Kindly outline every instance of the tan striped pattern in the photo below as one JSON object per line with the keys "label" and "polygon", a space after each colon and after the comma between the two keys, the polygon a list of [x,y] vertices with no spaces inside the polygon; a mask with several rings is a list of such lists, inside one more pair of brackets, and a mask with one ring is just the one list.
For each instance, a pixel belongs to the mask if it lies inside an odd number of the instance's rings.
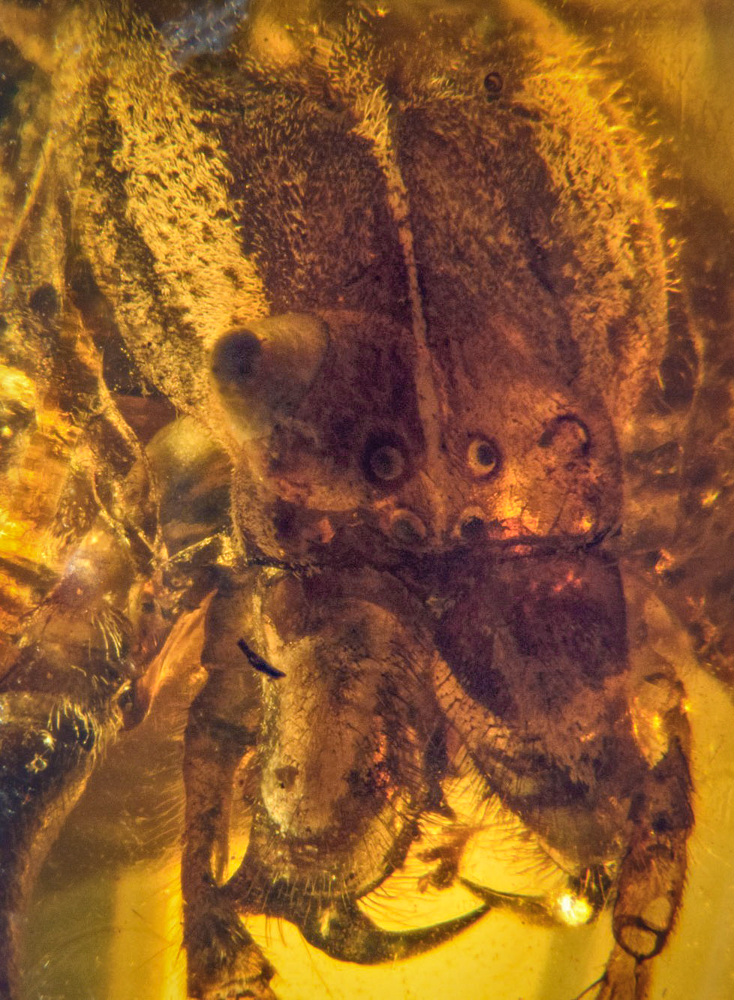
{"label": "tan striped pattern", "polygon": [[112,32],[111,45],[122,42],[114,55],[107,100],[124,135],[117,168],[127,170],[126,187],[132,222],[155,258],[156,276],[207,346],[234,326],[267,314],[266,295],[254,262],[245,258],[231,214],[228,193],[229,174],[221,152],[208,144],[173,77],[164,52],[145,37],[118,39]]}

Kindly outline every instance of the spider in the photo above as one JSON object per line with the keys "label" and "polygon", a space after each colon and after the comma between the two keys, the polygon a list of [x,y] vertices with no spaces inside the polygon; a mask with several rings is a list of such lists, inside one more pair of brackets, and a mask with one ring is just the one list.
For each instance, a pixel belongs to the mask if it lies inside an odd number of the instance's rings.
{"label": "spider", "polygon": [[[586,51],[535,7],[513,2],[431,10],[345,1],[309,15],[268,2],[211,4],[182,17],[172,4],[156,17],[141,4],[82,0],[36,9],[0,4],[14,88],[3,95],[2,422],[2,671],[0,682],[0,995],[14,996],[18,918],[38,863],[110,739],[155,709],[153,674],[185,614],[203,615],[206,681],[190,706],[185,741],[186,818],[181,870],[190,997],[272,997],[273,968],[241,918],[261,913],[290,920],[313,946],[344,962],[368,964],[408,957],[452,938],[495,906],[527,912],[528,899],[498,892],[461,873],[465,842],[447,787],[463,773],[516,817],[562,872],[570,897],[594,914],[611,905],[615,943],[597,997],[642,1000],[681,905],[693,818],[685,692],[674,667],[684,615],[705,655],[707,619],[675,591],[681,469],[698,402],[700,344],[664,225],[647,142]],[[451,834],[429,860],[435,887],[461,882],[477,902],[467,914],[434,926],[384,931],[358,904],[404,865],[428,816],[442,815]],[[244,795],[250,831],[239,867],[224,875],[231,803]]]}

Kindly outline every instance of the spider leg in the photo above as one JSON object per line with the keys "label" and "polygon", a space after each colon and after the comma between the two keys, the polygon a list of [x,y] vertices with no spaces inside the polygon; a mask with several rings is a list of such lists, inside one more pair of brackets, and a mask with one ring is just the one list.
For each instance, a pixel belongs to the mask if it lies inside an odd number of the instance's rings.
{"label": "spider leg", "polygon": [[0,672],[0,996],[15,996],[16,978],[15,960],[26,893],[49,845],[82,790],[101,747],[125,721],[120,699],[135,675],[130,654],[133,644],[133,629],[123,610],[135,569],[115,538],[97,526],[83,542],[58,583],[23,624],[23,636],[13,655]]}
{"label": "spider leg", "polygon": [[647,782],[632,810],[631,818],[635,827],[628,851],[622,864],[613,916],[613,927],[616,944],[607,967],[597,1000],[643,1000],[648,996],[652,959],[661,952],[673,927],[683,894],[687,857],[686,844],[693,822],[690,794],[691,785],[685,753],[678,738],[674,736],[666,756],[649,771]]}
{"label": "spider leg", "polygon": [[95,750],[109,725],[104,707],[89,710],[51,695],[17,689],[0,693],[0,997],[15,997],[17,970],[15,966],[26,894],[45,852],[81,791],[93,765]]}
{"label": "spider leg", "polygon": [[186,793],[185,839],[182,857],[182,889],[184,901],[184,939],[188,964],[188,995],[199,1000],[210,1000],[246,988],[247,996],[263,1000],[275,997],[268,985],[274,971],[241,923],[237,907],[217,883],[223,874],[228,838],[229,816],[235,773],[245,755],[255,747],[258,727],[259,705],[258,684],[249,666],[240,666],[239,653],[233,669],[228,669],[227,652],[238,653],[234,633],[230,636],[226,623],[238,622],[238,600],[219,593],[213,602],[208,621],[208,641],[203,657],[210,671],[209,679],[193,703],[185,735],[184,778]]}

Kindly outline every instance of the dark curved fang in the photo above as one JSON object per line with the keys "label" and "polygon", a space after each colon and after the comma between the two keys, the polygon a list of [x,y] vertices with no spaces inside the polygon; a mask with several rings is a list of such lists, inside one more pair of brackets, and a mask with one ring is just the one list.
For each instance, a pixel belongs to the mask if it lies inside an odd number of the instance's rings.
{"label": "dark curved fang", "polygon": [[363,966],[407,958],[429,951],[474,924],[491,909],[492,903],[487,903],[463,916],[437,924],[428,928],[397,932],[384,930],[376,926],[358,907],[354,901],[343,903],[329,915],[323,908],[307,914],[303,920],[297,922],[303,935],[309,943],[337,960],[352,962]]}

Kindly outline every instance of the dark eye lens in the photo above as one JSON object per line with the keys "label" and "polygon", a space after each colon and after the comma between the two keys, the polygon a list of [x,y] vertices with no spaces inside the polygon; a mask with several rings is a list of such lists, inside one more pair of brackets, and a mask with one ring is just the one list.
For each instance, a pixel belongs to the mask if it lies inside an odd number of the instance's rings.
{"label": "dark eye lens", "polygon": [[255,376],[262,351],[262,347],[259,339],[251,330],[243,329],[229,334],[221,339],[214,347],[211,365],[213,374],[221,386],[241,387]]}
{"label": "dark eye lens", "polygon": [[462,538],[467,541],[472,541],[480,539],[484,532],[484,521],[482,517],[474,515],[469,515],[461,522],[460,529],[460,533]]}
{"label": "dark eye lens", "polygon": [[390,525],[390,530],[394,541],[401,545],[414,546],[421,544],[425,539],[427,533],[425,524],[419,517],[409,510],[399,509],[393,515]]}
{"label": "dark eye lens", "polygon": [[471,474],[477,478],[489,477],[499,469],[500,459],[498,448],[494,442],[481,438],[475,438],[469,445],[467,455],[467,463]]}
{"label": "dark eye lens", "polygon": [[362,452],[361,465],[364,476],[374,484],[395,484],[399,481],[404,479],[408,473],[409,460],[407,449],[399,436],[388,430],[383,431],[376,431],[369,435]]}
{"label": "dark eye lens", "polygon": [[483,83],[486,94],[489,99],[496,98],[501,94],[503,87],[503,80],[501,74],[495,71],[491,71],[485,75]]}
{"label": "dark eye lens", "polygon": [[405,468],[405,461],[403,455],[399,449],[391,445],[381,445],[370,452],[368,459],[369,468],[373,476],[377,479],[388,482],[398,479],[402,475]]}

